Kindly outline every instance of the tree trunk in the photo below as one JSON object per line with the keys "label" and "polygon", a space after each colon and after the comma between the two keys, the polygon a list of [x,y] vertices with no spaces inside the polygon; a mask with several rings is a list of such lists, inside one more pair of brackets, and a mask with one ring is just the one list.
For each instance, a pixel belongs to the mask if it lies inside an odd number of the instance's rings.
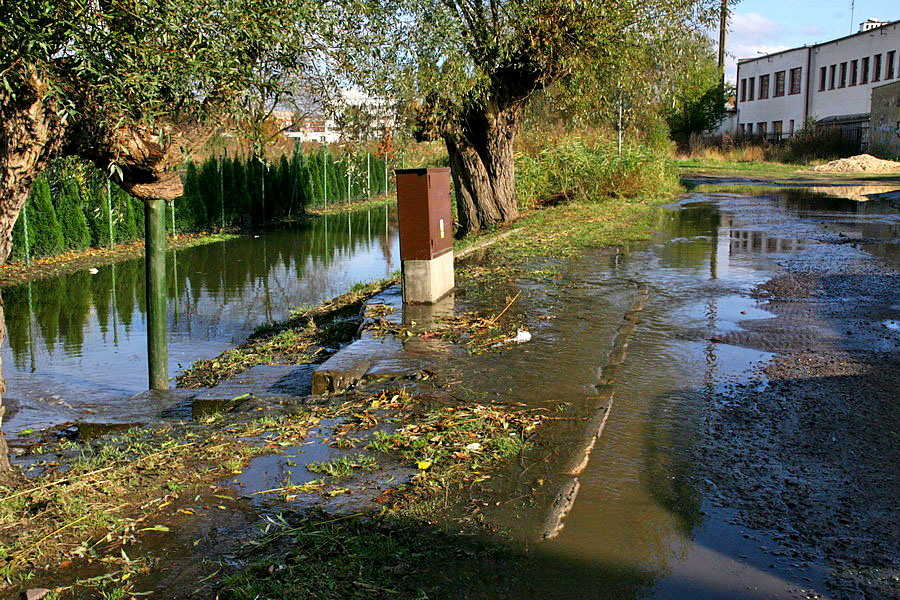
{"label": "tree trunk", "polygon": [[443,137],[448,151],[456,195],[458,215],[461,226],[459,233],[460,237],[518,217],[519,213],[515,197],[515,172],[513,144],[519,125],[521,110],[519,106],[499,110],[496,105],[490,105],[486,108],[468,111],[453,130],[444,133]]}
{"label": "tree trunk", "polygon": [[28,197],[32,182],[48,163],[61,146],[66,127],[59,119],[51,106],[47,106],[43,100],[44,92],[40,81],[34,77],[29,85],[19,88],[17,98],[11,99],[6,93],[0,93],[0,162],[0,265],[5,264],[11,250],[13,228],[18,216]]}

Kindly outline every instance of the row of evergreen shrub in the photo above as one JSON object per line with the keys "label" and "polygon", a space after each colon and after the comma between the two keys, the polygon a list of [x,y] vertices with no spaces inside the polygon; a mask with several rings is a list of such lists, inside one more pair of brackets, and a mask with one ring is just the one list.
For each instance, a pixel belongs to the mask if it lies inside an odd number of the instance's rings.
{"label": "row of evergreen shrub", "polygon": [[[181,232],[200,232],[222,227],[241,226],[249,222],[257,225],[301,216],[305,207],[358,200],[370,194],[386,193],[392,188],[384,159],[364,153],[337,154],[324,147],[307,152],[298,144],[290,156],[283,155],[269,166],[254,158],[211,157],[200,164],[188,162],[183,171],[184,196],[174,201],[174,227]],[[52,256],[66,251],[108,246],[110,240],[110,206],[113,240],[119,244],[143,238],[144,226],[143,204],[116,185],[109,185],[104,173],[82,161],[69,158],[56,161],[34,182],[28,199],[14,227],[11,261],[24,260],[26,255],[25,228],[28,233],[28,249],[32,257]],[[167,224],[171,228],[171,212]]]}

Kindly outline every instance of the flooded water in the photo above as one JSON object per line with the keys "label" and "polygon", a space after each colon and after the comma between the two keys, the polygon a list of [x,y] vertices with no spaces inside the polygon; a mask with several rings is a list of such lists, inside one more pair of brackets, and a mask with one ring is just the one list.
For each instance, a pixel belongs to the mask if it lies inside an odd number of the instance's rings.
{"label": "flooded water", "polygon": [[[84,271],[2,290],[8,335],[3,347],[3,376],[7,379],[5,433],[14,443],[17,432],[27,428],[39,428],[72,421],[107,422],[143,422],[159,408],[127,401],[129,397],[147,388],[144,260],[140,259],[102,267],[94,274]],[[348,291],[353,284],[383,277],[400,268],[395,217],[387,207],[352,213],[314,218],[304,225],[168,253],[168,316],[169,372],[172,377],[195,360],[212,357],[242,341],[260,325],[285,319],[293,308],[314,304]]]}
{"label": "flooded water", "polygon": [[[532,289],[525,314],[553,313],[555,319],[531,322],[534,343],[458,369],[477,381],[491,381],[488,388],[498,396],[538,407],[568,404],[586,417],[607,406],[610,410],[585,470],[575,476],[565,474],[596,435],[596,428],[558,427],[557,438],[538,447],[525,463],[491,486],[499,497],[529,498],[519,502],[502,500],[493,517],[517,532],[523,542],[534,547],[540,567],[523,576],[523,591],[511,592],[508,597],[575,598],[803,598],[810,589],[826,598],[828,567],[823,561],[799,561],[770,534],[738,526],[732,510],[717,507],[705,497],[704,465],[698,464],[693,449],[704,431],[709,410],[735,385],[764,387],[768,383],[760,371],[775,355],[755,345],[724,343],[741,337],[745,326],[773,318],[765,302],[750,295],[751,289],[773,277],[787,257],[793,262],[838,260],[822,242],[845,237],[850,254],[896,264],[900,239],[900,213],[885,202],[862,203],[787,188],[765,196],[691,194],[663,212],[654,241],[622,253],[588,255],[566,267],[562,295],[543,295]],[[649,290],[633,335],[616,349],[616,330],[640,285]],[[609,364],[627,352],[620,365]]]}
{"label": "flooded water", "polygon": [[[533,549],[537,567],[517,576],[509,589],[487,590],[483,597],[526,598],[828,598],[831,567],[823,556],[800,559],[772,529],[745,527],[736,510],[720,502],[695,449],[709,432],[710,414],[727,402],[736,386],[761,391],[772,384],[761,370],[783,349],[761,336],[745,344],[750,328],[759,331],[777,318],[776,310],[752,290],[780,273],[815,263],[872,264],[890,273],[900,261],[900,213],[886,201],[860,202],[784,187],[764,194],[692,193],[661,211],[653,240],[619,251],[592,251],[564,265],[561,281],[519,281],[523,296],[511,309],[527,317],[533,341],[497,354],[470,356],[450,351],[434,360],[436,373],[459,382],[465,400],[515,402],[567,416],[552,422],[553,438],[541,439],[507,471],[480,483],[477,492],[498,502],[485,503],[485,516],[511,528],[516,541]],[[171,368],[213,355],[243,339],[258,324],[283,318],[291,306],[315,302],[344,291],[351,283],[386,274],[399,266],[394,230],[385,212],[329,218],[327,240],[323,220],[306,230],[280,232],[179,252],[169,271],[178,285],[169,292]],[[4,426],[8,433],[31,424],[96,413],[125,415],[122,398],[145,387],[141,262],[102,269],[96,276],[81,274],[4,292],[10,343],[3,358],[11,396],[21,407]],[[501,309],[516,289],[493,289],[486,298],[473,287],[455,298],[456,311]],[[881,330],[892,336],[900,317],[896,296],[893,304],[869,311]],[[279,460],[264,457],[256,464],[274,477],[283,476]],[[733,464],[735,473],[757,468],[749,462]]]}

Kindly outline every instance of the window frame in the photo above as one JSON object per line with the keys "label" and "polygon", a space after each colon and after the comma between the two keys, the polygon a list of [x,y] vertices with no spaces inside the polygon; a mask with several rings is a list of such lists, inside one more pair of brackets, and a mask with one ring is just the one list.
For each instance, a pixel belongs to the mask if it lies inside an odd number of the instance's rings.
{"label": "window frame", "polygon": [[[802,67],[797,67],[790,70],[790,82],[789,95],[796,95],[802,93]],[[796,83],[796,90],[795,87],[795,81]],[[796,78],[794,77],[796,72]]]}
{"label": "window frame", "polygon": [[759,88],[758,99],[760,100],[769,98],[769,80],[770,76],[769,74],[759,75]]}
{"label": "window frame", "polygon": [[785,87],[786,71],[782,70],[775,73],[775,88],[774,92],[773,97],[780,97],[785,95]]}

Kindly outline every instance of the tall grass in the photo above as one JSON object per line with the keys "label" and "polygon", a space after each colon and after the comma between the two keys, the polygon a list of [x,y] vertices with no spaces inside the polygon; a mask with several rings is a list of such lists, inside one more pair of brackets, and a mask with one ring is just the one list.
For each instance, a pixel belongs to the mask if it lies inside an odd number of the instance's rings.
{"label": "tall grass", "polygon": [[614,136],[601,130],[575,133],[562,133],[547,136],[542,148],[536,147],[531,136],[526,136],[522,148],[516,155],[516,170],[517,202],[521,208],[528,208],[544,203],[575,199],[599,200],[610,197],[631,198],[647,192],[671,187],[675,179],[666,150],[635,139],[626,140],[619,155]]}
{"label": "tall grass", "polygon": [[859,153],[855,140],[848,139],[838,127],[818,127],[810,126],[797,131],[793,137],[778,143],[773,143],[759,136],[745,136],[733,137],[727,134],[716,138],[707,138],[697,135],[692,135],[687,148],[688,157],[701,158],[735,162],[761,162],[765,161],[803,164],[819,160],[827,160],[850,156]]}

